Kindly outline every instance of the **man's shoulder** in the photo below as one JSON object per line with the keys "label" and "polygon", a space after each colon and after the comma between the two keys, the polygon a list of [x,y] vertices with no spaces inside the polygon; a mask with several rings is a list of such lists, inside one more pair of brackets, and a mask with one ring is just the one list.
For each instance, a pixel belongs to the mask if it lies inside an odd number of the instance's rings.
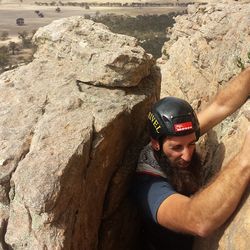
{"label": "man's shoulder", "polygon": [[141,208],[143,212],[146,216],[152,218],[156,223],[156,214],[160,205],[166,198],[175,193],[176,193],[172,186],[168,183],[167,179],[161,176],[151,175],[153,174],[140,173],[136,173],[132,188],[132,197],[133,195],[135,201]]}
{"label": "man's shoulder", "polygon": [[146,173],[136,173],[134,178],[133,185],[134,192],[135,192],[137,197],[140,199],[144,197],[145,199],[148,197],[153,197],[156,199],[161,196],[167,196],[175,192],[173,188],[166,178],[159,175],[155,175],[151,173],[150,174]]}
{"label": "man's shoulder", "polygon": [[135,178],[137,181],[146,182],[164,182],[168,183],[167,178],[164,177],[160,175],[149,172],[150,173],[144,172],[136,172],[135,177]]}

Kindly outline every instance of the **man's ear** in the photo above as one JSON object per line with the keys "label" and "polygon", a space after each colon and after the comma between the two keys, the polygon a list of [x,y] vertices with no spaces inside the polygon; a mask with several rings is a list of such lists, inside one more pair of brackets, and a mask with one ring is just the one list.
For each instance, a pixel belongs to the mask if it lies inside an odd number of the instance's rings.
{"label": "man's ear", "polygon": [[160,145],[158,141],[159,140],[156,140],[152,138],[151,139],[151,145],[154,150],[159,151],[160,149]]}

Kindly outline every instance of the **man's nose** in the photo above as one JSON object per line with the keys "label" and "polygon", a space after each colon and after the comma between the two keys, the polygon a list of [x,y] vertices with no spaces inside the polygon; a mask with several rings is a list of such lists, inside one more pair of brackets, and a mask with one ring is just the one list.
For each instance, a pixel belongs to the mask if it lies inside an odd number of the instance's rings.
{"label": "man's nose", "polygon": [[188,162],[191,161],[192,155],[193,150],[192,150],[188,148],[184,148],[182,153],[182,157],[181,158],[186,161]]}

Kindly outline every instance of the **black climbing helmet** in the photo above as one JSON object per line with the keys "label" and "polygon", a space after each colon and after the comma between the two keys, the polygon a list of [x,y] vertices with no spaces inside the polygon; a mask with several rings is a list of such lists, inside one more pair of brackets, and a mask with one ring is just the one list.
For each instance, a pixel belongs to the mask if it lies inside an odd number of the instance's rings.
{"label": "black climbing helmet", "polygon": [[150,136],[154,139],[159,141],[168,136],[181,136],[189,134],[195,132],[197,141],[199,139],[200,133],[199,123],[196,115],[193,109],[189,103],[182,99],[174,97],[167,97],[160,100],[154,104],[151,111],[148,115],[148,124]]}

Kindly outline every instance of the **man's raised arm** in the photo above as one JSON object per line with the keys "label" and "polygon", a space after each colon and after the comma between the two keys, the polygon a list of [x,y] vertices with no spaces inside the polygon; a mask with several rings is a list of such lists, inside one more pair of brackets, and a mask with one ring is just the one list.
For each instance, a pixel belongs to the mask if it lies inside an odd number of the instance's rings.
{"label": "man's raised arm", "polygon": [[249,96],[250,94],[250,66],[242,72],[237,76],[232,79],[224,89],[220,90],[211,103],[211,104],[198,114],[198,119],[200,123],[201,135],[207,132],[211,128],[220,122],[229,115],[236,111],[239,107],[243,105]]}

